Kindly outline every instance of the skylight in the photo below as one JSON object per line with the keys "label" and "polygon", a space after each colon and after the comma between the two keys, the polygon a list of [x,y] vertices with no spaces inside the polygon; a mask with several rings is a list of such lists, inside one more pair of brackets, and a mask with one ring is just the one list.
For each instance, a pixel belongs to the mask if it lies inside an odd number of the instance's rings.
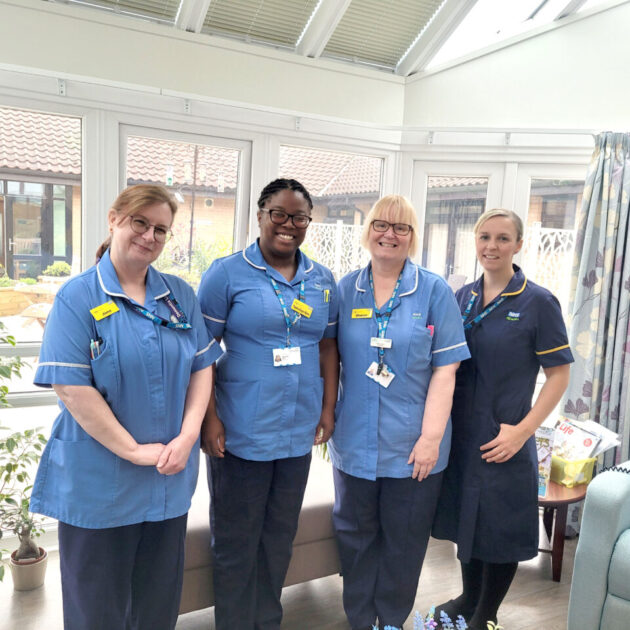
{"label": "skylight", "polygon": [[[459,26],[426,67],[430,69],[465,55],[553,21],[567,4],[567,0],[479,0]],[[591,2],[600,2],[603,0],[591,0]]]}

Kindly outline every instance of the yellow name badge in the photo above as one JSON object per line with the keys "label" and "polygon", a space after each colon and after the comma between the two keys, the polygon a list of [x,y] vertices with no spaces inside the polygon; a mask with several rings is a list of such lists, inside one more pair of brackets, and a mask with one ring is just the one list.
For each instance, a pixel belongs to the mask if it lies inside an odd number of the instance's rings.
{"label": "yellow name badge", "polygon": [[95,320],[99,321],[119,311],[118,307],[113,301],[109,301],[91,309],[90,312],[93,316]]}
{"label": "yellow name badge", "polygon": [[312,313],[313,309],[312,307],[296,298],[293,302],[291,307],[294,311],[307,318],[310,318]]}
{"label": "yellow name badge", "polygon": [[371,308],[364,308],[360,309],[352,309],[352,319],[364,319],[372,317],[373,309]]}

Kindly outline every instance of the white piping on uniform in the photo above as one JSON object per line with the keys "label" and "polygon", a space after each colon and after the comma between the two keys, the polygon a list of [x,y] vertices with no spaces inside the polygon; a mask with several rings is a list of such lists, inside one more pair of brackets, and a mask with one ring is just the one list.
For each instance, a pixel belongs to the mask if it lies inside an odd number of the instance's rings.
{"label": "white piping on uniform", "polygon": [[454,349],[461,347],[466,345],[466,341],[447,347],[438,350],[434,350],[432,353],[434,354]]}
{"label": "white piping on uniform", "polygon": [[42,366],[53,366],[66,367],[79,368],[90,369],[90,365],[82,364],[71,363],[57,362],[41,362],[37,365]]}
{"label": "white piping on uniform", "polygon": [[338,319],[337,321],[331,322],[328,323],[327,326],[332,326],[338,324]]}
{"label": "white piping on uniform", "polygon": [[155,300],[161,299],[166,296],[170,294],[171,292],[168,288],[167,291],[161,295],[155,296],[154,297]]}
{"label": "white piping on uniform", "polygon": [[358,282],[359,278],[361,274],[359,273],[355,282],[355,289],[358,291],[362,292],[366,292],[366,290],[359,287]]}
{"label": "white piping on uniform", "polygon": [[418,271],[418,267],[416,264],[415,269],[416,273],[415,278],[415,284],[413,288],[409,291],[405,293],[401,293],[399,297],[403,297],[411,294],[415,292],[417,288],[418,284],[418,275],[419,275]]}
{"label": "white piping on uniform", "polygon": [[246,261],[248,263],[252,266],[258,269],[266,271],[267,269],[266,267],[262,266],[258,266],[248,259],[245,253],[245,248],[242,252],[243,257]]}
{"label": "white piping on uniform", "polygon": [[226,323],[226,320],[217,319],[203,313],[202,314],[204,318],[217,323]]}
{"label": "white piping on uniform", "polygon": [[124,298],[128,299],[127,295],[123,293],[124,294],[110,292],[105,286],[100,272],[100,262],[99,262],[96,267],[97,271],[97,275],[102,289],[105,293],[111,296],[121,297]]}
{"label": "white piping on uniform", "polygon": [[216,339],[212,339],[206,347],[199,351],[195,354],[195,357],[199,356],[209,350],[211,346],[215,343],[216,343]]}

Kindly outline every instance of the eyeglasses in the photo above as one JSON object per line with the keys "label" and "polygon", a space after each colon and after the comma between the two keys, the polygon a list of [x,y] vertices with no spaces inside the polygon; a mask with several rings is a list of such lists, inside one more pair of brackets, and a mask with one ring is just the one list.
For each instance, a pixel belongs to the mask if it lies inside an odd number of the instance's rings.
{"label": "eyeglasses", "polygon": [[404,236],[410,233],[413,229],[411,225],[402,223],[390,223],[386,221],[382,220],[374,220],[371,224],[374,231],[384,233],[391,227],[396,235]]}
{"label": "eyeglasses", "polygon": [[138,234],[143,234],[149,231],[150,228],[153,227],[153,236],[156,242],[163,244],[169,240],[172,235],[171,230],[164,227],[164,226],[152,224],[145,219],[139,216],[130,216],[130,226],[133,231]]}
{"label": "eyeglasses", "polygon": [[295,228],[302,229],[306,229],[312,220],[312,217],[302,214],[289,214],[281,210],[273,209],[269,210],[265,209],[261,209],[261,212],[268,212],[272,223],[279,225],[285,224],[288,220],[290,218]]}

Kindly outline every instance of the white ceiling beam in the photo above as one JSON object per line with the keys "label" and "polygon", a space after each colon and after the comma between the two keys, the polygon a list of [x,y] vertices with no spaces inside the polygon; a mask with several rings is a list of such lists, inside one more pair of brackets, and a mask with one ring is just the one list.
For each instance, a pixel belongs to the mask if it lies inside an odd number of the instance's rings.
{"label": "white ceiling beam", "polygon": [[352,0],[320,0],[320,1],[304,29],[296,45],[296,52],[301,55],[314,58],[318,58],[322,53],[339,22],[345,13]]}
{"label": "white ceiling beam", "polygon": [[185,31],[197,33],[201,32],[203,25],[211,0],[181,0],[176,19],[175,26],[180,29]]}
{"label": "white ceiling beam", "polygon": [[423,69],[432,59],[474,6],[478,0],[445,0],[439,11],[412,45],[406,54],[399,61],[395,70],[396,74],[407,76]]}
{"label": "white ceiling beam", "polygon": [[554,19],[557,20],[572,14],[576,12],[585,4],[587,0],[569,0],[565,5],[558,13]]}

